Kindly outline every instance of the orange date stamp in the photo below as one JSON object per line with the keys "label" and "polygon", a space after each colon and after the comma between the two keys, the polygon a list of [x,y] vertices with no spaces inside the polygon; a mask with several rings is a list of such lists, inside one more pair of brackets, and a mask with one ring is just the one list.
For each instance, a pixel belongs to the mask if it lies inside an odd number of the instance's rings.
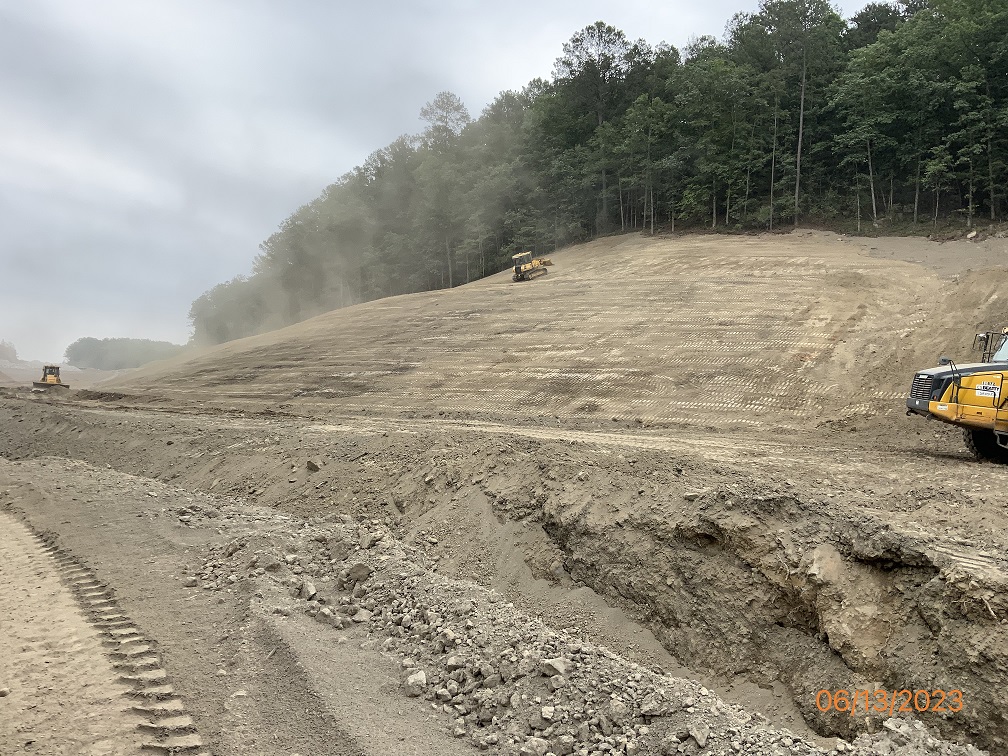
{"label": "orange date stamp", "polygon": [[941,689],[893,690],[834,690],[822,689],[817,692],[815,700],[816,708],[821,712],[835,711],[853,716],[860,711],[866,714],[884,714],[888,716],[910,712],[957,713],[963,709],[963,692],[958,689],[945,690]]}

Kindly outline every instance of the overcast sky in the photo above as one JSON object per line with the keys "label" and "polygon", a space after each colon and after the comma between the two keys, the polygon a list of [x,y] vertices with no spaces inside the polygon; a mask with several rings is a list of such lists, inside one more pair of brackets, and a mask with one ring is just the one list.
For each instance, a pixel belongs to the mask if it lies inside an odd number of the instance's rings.
{"label": "overcast sky", "polygon": [[[400,135],[420,132],[419,109],[441,89],[458,93],[474,117],[502,90],[519,88],[537,76],[548,78],[564,43],[574,32],[600,19],[653,44],[664,41],[682,48],[693,35],[721,35],[733,12],[756,9],[757,0],[608,0],[513,0],[497,3],[456,0],[413,2],[313,0],[0,0],[0,339],[14,343],[21,359],[60,360],[66,347],[81,336],[149,338],[183,343],[189,338],[188,309],[193,299],[216,284],[249,271],[259,244],[296,208],[317,196],[328,184]],[[839,8],[848,17],[865,3],[845,2]]]}

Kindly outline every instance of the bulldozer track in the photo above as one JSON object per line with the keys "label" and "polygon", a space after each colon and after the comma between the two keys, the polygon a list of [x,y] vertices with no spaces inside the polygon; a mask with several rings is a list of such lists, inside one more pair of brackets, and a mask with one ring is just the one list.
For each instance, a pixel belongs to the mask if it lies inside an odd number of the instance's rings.
{"label": "bulldozer track", "polygon": [[[143,753],[208,756],[193,719],[189,716],[164,667],[155,642],[138,627],[116,601],[114,590],[98,578],[92,569],[58,544],[54,536],[36,531],[24,515],[10,508],[0,512],[3,536],[0,546],[0,574],[7,585],[15,584],[19,574],[32,576],[32,585],[44,579],[58,580],[59,587],[50,588],[56,596],[51,603],[63,603],[68,611],[77,611],[79,621],[72,617],[66,622],[34,623],[28,631],[35,640],[26,648],[38,651],[39,659],[28,654],[12,657],[13,679],[38,677],[31,667],[41,664],[47,677],[79,678],[78,667],[86,667],[90,676],[103,678],[96,684],[105,694],[119,694],[101,701],[106,715],[99,719],[104,728],[92,724],[87,727],[92,739],[75,752],[110,754]],[[87,624],[95,635],[90,641],[82,633],[70,631],[70,626]],[[63,721],[64,733],[51,735],[56,742],[65,739],[72,729]],[[86,691],[63,691],[69,697],[86,696]],[[41,729],[52,725],[43,718],[38,723]],[[0,747],[6,733],[0,725]],[[28,743],[37,741],[20,734]]]}

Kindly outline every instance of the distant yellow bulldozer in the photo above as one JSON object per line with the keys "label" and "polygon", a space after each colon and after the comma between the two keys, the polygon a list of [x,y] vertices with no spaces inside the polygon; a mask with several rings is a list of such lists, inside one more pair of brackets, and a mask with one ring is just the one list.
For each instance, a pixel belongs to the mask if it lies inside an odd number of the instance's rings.
{"label": "distant yellow bulldozer", "polygon": [[553,265],[552,261],[548,258],[532,258],[532,252],[528,251],[513,255],[513,281],[530,280],[548,272],[546,268]]}
{"label": "distant yellow bulldozer", "polygon": [[43,371],[40,381],[33,381],[33,390],[44,391],[53,388],[69,389],[69,385],[62,382],[60,376],[60,366],[48,365],[43,366]]}

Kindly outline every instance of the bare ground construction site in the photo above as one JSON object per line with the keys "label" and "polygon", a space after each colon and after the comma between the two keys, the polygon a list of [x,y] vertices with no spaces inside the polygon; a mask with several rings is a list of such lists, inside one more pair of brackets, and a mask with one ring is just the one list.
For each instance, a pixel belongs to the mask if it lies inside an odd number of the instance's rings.
{"label": "bare ground construction site", "polygon": [[[905,416],[904,398],[915,369],[935,364],[940,353],[965,359],[974,331],[1008,324],[1008,245],[1003,239],[937,244],[921,240],[861,239],[804,231],[751,237],[609,238],[557,252],[549,276],[516,284],[506,272],[455,289],[379,300],[59,395],[4,388],[0,408],[0,753],[426,754],[905,753],[1008,753],[1008,467],[973,461],[956,430]],[[962,706],[838,710],[821,706],[820,691],[960,691]]]}

